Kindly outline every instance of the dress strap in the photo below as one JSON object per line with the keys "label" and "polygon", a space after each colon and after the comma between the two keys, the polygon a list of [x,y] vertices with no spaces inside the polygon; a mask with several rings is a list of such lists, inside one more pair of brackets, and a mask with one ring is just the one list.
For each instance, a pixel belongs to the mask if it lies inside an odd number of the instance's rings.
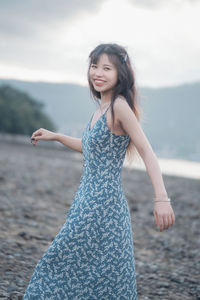
{"label": "dress strap", "polygon": [[111,105],[111,102],[105,111],[99,118],[95,123],[95,124],[94,123],[91,129],[91,123],[93,119],[95,113],[94,111],[89,121],[89,125],[87,126],[89,126],[89,130],[92,130],[93,126],[96,124],[98,120],[102,118],[104,115],[105,117],[106,112],[107,112]]}
{"label": "dress strap", "polygon": [[110,107],[111,106],[111,102],[110,104],[102,115],[106,115],[106,113]]}
{"label": "dress strap", "polygon": [[111,102],[110,105],[108,107],[105,112],[107,112],[111,105]]}

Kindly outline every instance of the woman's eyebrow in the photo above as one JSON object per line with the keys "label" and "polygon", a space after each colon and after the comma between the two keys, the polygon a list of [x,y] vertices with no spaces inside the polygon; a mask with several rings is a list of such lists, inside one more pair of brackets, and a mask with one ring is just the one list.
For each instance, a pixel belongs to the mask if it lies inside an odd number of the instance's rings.
{"label": "woman's eyebrow", "polygon": [[[103,64],[103,66],[106,66],[113,67],[112,63],[111,65],[107,64]],[[90,65],[98,65],[94,63],[93,63]]]}
{"label": "woman's eyebrow", "polygon": [[113,67],[111,66],[113,65],[106,64],[102,65],[105,66]]}

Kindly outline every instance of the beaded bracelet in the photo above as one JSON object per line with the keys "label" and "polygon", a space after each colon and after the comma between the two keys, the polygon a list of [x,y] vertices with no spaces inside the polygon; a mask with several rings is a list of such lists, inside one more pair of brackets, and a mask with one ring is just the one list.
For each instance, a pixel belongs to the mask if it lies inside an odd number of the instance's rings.
{"label": "beaded bracelet", "polygon": [[154,198],[154,202],[171,202],[171,199],[169,198],[160,198],[154,197],[153,200]]}

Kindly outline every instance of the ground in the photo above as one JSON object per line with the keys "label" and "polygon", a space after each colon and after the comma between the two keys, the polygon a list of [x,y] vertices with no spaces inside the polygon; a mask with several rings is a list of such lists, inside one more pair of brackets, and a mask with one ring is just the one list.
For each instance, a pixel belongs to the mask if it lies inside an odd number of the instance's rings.
{"label": "ground", "polygon": [[[65,221],[66,215],[79,184],[82,171],[82,154],[70,150],[64,146],[60,148],[38,145],[34,146],[28,142],[18,143],[0,139],[0,274],[1,278],[0,299],[21,299],[37,262],[49,245]],[[176,218],[175,224],[167,230],[160,232],[155,226],[153,212],[153,188],[147,172],[122,168],[123,189],[126,196],[131,214],[138,290],[138,300],[177,300],[200,299],[200,253],[199,249],[200,241],[199,213],[200,209],[200,187],[199,180],[163,175],[164,181],[168,195],[171,199]]]}

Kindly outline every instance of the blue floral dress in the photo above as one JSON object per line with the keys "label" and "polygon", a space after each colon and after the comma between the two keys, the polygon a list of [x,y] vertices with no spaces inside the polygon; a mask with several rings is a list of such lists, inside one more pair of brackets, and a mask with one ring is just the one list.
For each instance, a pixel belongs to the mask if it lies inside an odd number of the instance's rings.
{"label": "blue floral dress", "polygon": [[36,266],[33,274],[25,293],[23,300],[31,299],[46,300],[137,300],[137,290],[133,240],[132,236],[131,221],[128,204],[123,191],[121,176],[122,167],[130,137],[127,135],[117,135],[111,132],[107,125],[106,114],[109,107],[90,129],[92,116],[83,133],[82,138],[82,147],[84,163],[84,168],[79,187],[76,193],[71,206],[67,214],[66,221],[53,241]]}

